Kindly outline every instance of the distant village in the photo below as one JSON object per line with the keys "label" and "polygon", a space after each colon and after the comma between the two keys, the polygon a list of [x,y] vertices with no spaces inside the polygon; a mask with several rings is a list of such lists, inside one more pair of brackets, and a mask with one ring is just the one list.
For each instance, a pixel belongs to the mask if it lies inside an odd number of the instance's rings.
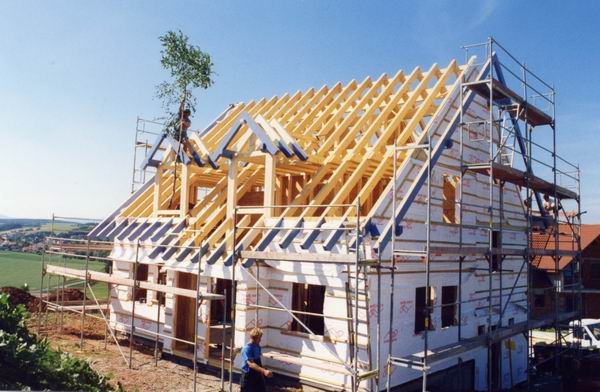
{"label": "distant village", "polygon": [[0,250],[41,254],[43,250],[43,242],[45,237],[54,236],[64,238],[83,238],[95,224],[57,223],[57,229],[53,234],[51,221],[47,220],[23,219],[0,219]]}

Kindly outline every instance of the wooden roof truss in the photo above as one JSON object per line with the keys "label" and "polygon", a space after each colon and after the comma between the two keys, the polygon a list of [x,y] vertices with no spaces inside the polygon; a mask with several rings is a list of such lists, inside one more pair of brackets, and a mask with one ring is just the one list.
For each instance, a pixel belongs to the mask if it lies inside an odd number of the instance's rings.
{"label": "wooden roof truss", "polygon": [[[185,162],[176,154],[177,146],[172,144],[165,150],[154,178],[118,210],[92,232],[90,236],[129,241],[149,241],[158,245],[150,256],[156,258],[198,261],[204,255],[210,264],[224,257],[226,263],[232,260],[233,215],[237,210],[236,242],[240,251],[262,250],[276,238],[281,250],[296,242],[308,250],[324,231],[313,230],[299,238],[307,221],[317,228],[332,224],[340,230],[328,230],[323,245],[326,250],[331,250],[347,226],[351,226],[356,214],[355,204],[359,201],[365,228],[370,229],[372,215],[391,186],[393,147],[423,142],[429,126],[440,126],[443,108],[448,109],[448,96],[459,87],[460,77],[471,78],[486,73],[470,64],[460,65],[454,60],[443,68],[435,64],[426,70],[417,67],[407,74],[401,70],[391,77],[384,73],[379,78],[334,85],[231,106],[203,131],[189,135],[189,144],[196,155]],[[457,124],[451,123],[433,149],[438,157]],[[413,158],[417,152],[407,150],[399,155],[399,164]],[[256,209],[235,209],[254,204]],[[389,236],[387,227],[380,235]],[[145,164],[150,164],[154,158],[149,158]]]}

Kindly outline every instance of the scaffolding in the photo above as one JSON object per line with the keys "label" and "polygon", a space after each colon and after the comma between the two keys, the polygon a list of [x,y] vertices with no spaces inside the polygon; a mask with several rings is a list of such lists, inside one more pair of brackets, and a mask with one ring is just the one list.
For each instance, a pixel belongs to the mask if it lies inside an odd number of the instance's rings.
{"label": "scaffolding", "polygon": [[[241,269],[256,285],[256,304],[245,306],[256,309],[256,320],[259,320],[259,310],[286,312],[311,336],[318,335],[296,315],[305,315],[347,321],[349,336],[349,363],[332,349],[326,348],[343,366],[350,377],[352,392],[359,391],[361,381],[368,380],[371,384],[372,391],[379,373],[379,351],[377,351],[377,364],[373,366],[371,348],[368,315],[364,321],[359,316],[360,307],[369,308],[369,297],[367,281],[367,269],[373,267],[379,272],[380,260],[366,258],[364,248],[361,254],[361,247],[364,243],[364,234],[361,229],[361,210],[360,197],[355,204],[311,204],[310,207],[323,208],[348,208],[354,210],[355,222],[342,229],[346,235],[346,253],[326,254],[298,253],[284,253],[265,251],[244,251],[238,244],[237,235],[233,235],[233,257],[232,270],[235,274],[235,264],[243,260],[253,260],[256,267],[254,276],[241,262],[239,265]],[[343,317],[291,309],[283,304],[270,289],[259,281],[260,263],[266,260],[282,260],[307,263],[344,265],[347,278],[346,285],[347,315]],[[309,205],[287,205],[236,206],[234,212],[234,230],[258,228],[254,227],[238,225],[238,215],[246,215],[256,213],[262,214],[266,210],[309,207]],[[265,306],[259,304],[259,294],[261,290],[279,306]],[[361,342],[366,348],[368,361],[360,361],[359,356]],[[301,229],[316,232],[323,232],[339,230],[339,228],[305,228]],[[360,332],[360,322],[365,324],[367,331],[367,343],[365,344]],[[264,225],[258,229],[272,233],[276,233],[279,227]],[[380,307],[380,279],[378,279],[376,308]],[[232,301],[232,307],[234,314],[237,305],[234,286]],[[347,237],[354,237],[354,247],[351,247]],[[230,348],[234,348],[234,337],[232,333]],[[273,234],[266,234],[265,239],[271,239]],[[228,373],[232,374],[232,361]],[[235,275],[232,279],[235,286]]]}
{"label": "scaffolding", "polygon": [[[131,193],[134,193],[150,179],[155,172],[155,168],[151,166],[143,166],[142,164],[147,158],[154,145],[154,140],[161,135],[165,126],[163,122],[156,120],[150,120],[142,118],[138,116],[136,122],[133,156],[133,162],[131,186]],[[163,148],[160,150],[164,152]]]}
{"label": "scaffolding", "polygon": [[[396,229],[401,226],[402,210],[390,219],[395,231],[391,237],[392,261],[391,293],[393,297],[397,255],[423,255],[425,262],[425,305],[426,311],[422,356],[393,357],[391,340],[389,344],[387,391],[390,390],[390,367],[401,366],[422,371],[422,390],[426,392],[428,370],[437,362],[477,347],[487,347],[487,384],[489,392],[500,387],[501,381],[493,380],[492,345],[524,331],[528,336],[528,383],[533,368],[540,363],[534,363],[531,330],[552,324],[555,330],[554,371],[559,372],[561,355],[567,343],[561,329],[564,321],[581,318],[581,254],[580,233],[581,217],[579,168],[557,155],[555,112],[555,90],[519,61],[492,37],[487,42],[463,47],[468,52],[483,48],[485,52],[478,77],[474,80],[461,79],[458,127],[461,169],[459,182],[459,242],[456,247],[436,248],[431,247],[431,183],[432,169],[438,157],[434,152],[448,142],[449,135],[441,136],[436,145],[432,145],[432,134],[428,132],[426,145],[394,147],[394,178],[396,178],[396,163],[398,151],[413,149],[425,150],[427,158],[421,171],[427,184],[426,211],[426,243],[424,251],[395,250]],[[434,307],[430,298],[430,266],[432,254],[438,253],[458,256],[459,271],[458,300],[452,304],[443,304],[438,306],[458,306],[458,330],[457,343],[432,349],[428,345],[429,326]],[[463,265],[467,256],[485,257],[488,262],[487,322],[485,335],[468,339],[462,337],[462,305],[471,301],[463,299],[462,286]],[[531,263],[534,257],[549,256],[553,258],[556,272],[560,272],[559,261],[561,257],[571,258],[577,277],[568,285],[555,284],[550,289],[554,298],[554,312],[550,318],[535,319],[531,318]],[[488,231],[488,247],[464,247],[463,242],[463,209],[470,204],[463,199],[463,176],[468,172],[480,174],[488,177],[489,196],[487,210],[489,214],[487,226],[481,226]],[[503,188],[506,182],[520,186],[526,217],[527,244],[523,249],[504,248],[502,244],[503,232]],[[520,325],[507,325],[503,318],[523,271],[527,272],[527,322]],[[488,162],[466,163],[464,155],[464,134],[469,132],[473,126],[485,128],[482,140],[488,142]],[[512,287],[502,288],[502,277],[503,269],[502,262],[506,256],[522,256],[522,262]],[[471,122],[465,120],[465,112],[476,95],[485,99],[490,114],[486,120]],[[532,248],[534,232],[549,229],[553,243],[552,249]],[[551,148],[533,140],[533,131],[537,126],[551,129]],[[560,296],[566,287],[576,305],[569,312],[561,312]],[[568,237],[572,250],[563,250],[559,236],[559,225],[567,225],[570,230]],[[521,96],[509,87],[505,72],[519,84],[523,91]],[[550,172],[553,180],[547,181],[533,173],[540,166],[542,172]],[[524,170],[518,170],[514,161],[514,154],[522,155]],[[551,164],[533,154],[534,149],[550,155]],[[493,276],[499,273],[499,295],[494,296]],[[393,194],[393,210],[397,212],[396,185],[394,180]],[[497,322],[493,323],[493,307],[499,307]],[[549,109],[541,110],[535,100],[545,102]],[[539,214],[533,211],[533,198],[538,204]],[[542,201],[542,194],[552,198],[550,203]],[[393,324],[393,307],[390,311],[390,331]],[[404,196],[403,202],[412,202],[410,194]],[[494,258],[499,258],[499,268],[494,269]],[[525,125],[525,135],[521,133],[520,124]],[[565,209],[568,202],[575,211]],[[499,52],[507,62],[499,61]],[[494,239],[494,232],[499,232],[498,237]]]}
{"label": "scaffolding", "polygon": [[[422,371],[422,390],[427,391],[429,370],[437,363],[481,347],[487,347],[487,387],[494,390],[492,346],[519,333],[528,333],[528,369],[534,368],[531,330],[548,324],[555,327],[555,369],[559,368],[560,355],[564,350],[561,326],[564,321],[580,317],[581,301],[581,270],[579,169],[556,154],[555,89],[544,82],[491,37],[486,43],[465,47],[467,52],[484,48],[483,63],[474,65],[468,76],[461,74],[458,106],[448,126],[437,136],[428,125],[418,142],[397,146],[397,134],[393,134],[393,154],[386,155],[385,160],[392,159],[390,180],[392,213],[384,232],[374,234],[361,211],[360,195],[350,204],[312,204],[232,205],[231,230],[230,243],[224,243],[212,254],[193,237],[182,247],[166,240],[157,245],[146,245],[135,239],[135,261],[111,256],[99,256],[93,252],[112,249],[112,241],[73,240],[51,237],[46,239],[41,279],[48,275],[46,294],[50,292],[50,275],[62,276],[63,298],[67,278],[80,280],[91,294],[101,316],[90,315],[85,298],[80,309],[42,299],[47,311],[81,313],[81,345],[86,317],[97,317],[106,323],[106,337],[114,340],[128,366],[132,367],[134,332],[155,336],[155,362],[159,357],[159,337],[194,346],[194,389],[196,388],[198,337],[198,307],[201,301],[227,301],[228,295],[201,293],[202,262],[213,262],[225,254],[231,273],[231,337],[226,343],[224,317],[221,347],[221,390],[225,389],[225,369],[228,369],[230,392],[233,384],[234,361],[237,351],[235,344],[236,308],[241,305],[254,310],[257,325],[261,311],[285,312],[310,335],[316,335],[298,316],[303,315],[347,321],[349,361],[334,352],[350,381],[352,392],[359,391],[364,381],[369,381],[369,390],[391,390],[391,370],[394,365]],[[261,280],[260,272],[269,260],[330,264],[345,267],[347,312],[345,317],[295,310],[284,305]],[[425,327],[423,331],[423,351],[409,356],[393,356],[394,305],[389,308],[388,359],[382,362],[381,277],[383,270],[390,272],[390,303],[394,303],[395,282],[403,256],[424,259]],[[458,243],[453,246],[432,246],[432,171],[458,130],[460,171],[458,183]],[[139,288],[165,294],[186,296],[195,300],[195,333],[193,342],[160,333],[160,300],[156,320],[156,332],[135,326],[135,293]],[[142,247],[152,247],[183,258],[191,254],[197,269],[196,291],[137,280],[139,252]],[[543,318],[531,318],[531,261],[537,257],[552,257],[558,272],[560,257],[572,257],[577,277],[571,284],[551,287],[555,302],[553,316]],[[483,207],[465,200],[463,186],[466,174],[486,176],[489,189],[486,223],[477,227],[487,230],[487,247],[465,244],[464,231],[469,227],[463,223],[464,209]],[[463,305],[480,299],[466,299],[462,287],[464,274],[482,270],[488,276],[486,331],[479,336],[465,337],[462,328]],[[313,228],[303,225],[300,217],[294,227],[281,228],[285,213],[271,226],[263,219],[257,225],[248,217],[252,215],[272,216],[266,211],[305,208],[329,210],[346,208],[341,225],[328,228],[319,223]],[[454,303],[434,305],[430,294],[432,257],[440,254],[451,256],[458,264],[458,294]],[[513,229],[503,226],[504,209],[503,190],[506,183],[517,185],[524,203],[526,241],[521,248],[503,246],[503,234]],[[424,184],[426,188],[425,245],[423,250],[396,249],[404,218]],[[310,247],[317,235],[332,230],[323,247],[345,235],[345,253],[308,253],[269,251],[268,246],[281,229],[289,232],[282,241],[287,246],[299,231],[313,231],[302,243]],[[133,302],[130,324],[110,320],[110,305],[99,303],[92,289],[92,281],[106,283],[110,289],[120,286],[131,288]],[[161,147],[148,142],[147,133],[160,137],[160,132],[149,131],[149,124],[160,127],[160,123],[137,118],[132,192],[141,184],[151,184],[145,171],[153,165],[138,169],[141,160],[147,163]],[[433,309],[444,306],[457,306],[458,320],[457,341],[443,347],[430,347],[429,331]],[[416,178],[402,198],[398,199],[398,155],[426,154]],[[526,301],[527,322],[509,325],[504,316],[523,274],[527,274]],[[486,162],[469,162],[463,147],[473,128],[483,129],[482,141],[488,143]],[[371,350],[371,324],[368,314],[362,320],[359,308],[369,308],[370,293],[367,286],[368,274],[375,275],[376,327],[375,362]],[[120,261],[132,264],[133,279],[90,270],[90,260],[115,262]],[[245,281],[254,282],[256,304],[240,304],[237,299],[237,270]],[[467,120],[466,112],[476,98],[486,100],[489,117],[475,122]],[[46,258],[54,256],[85,259],[84,271],[49,263]],[[532,246],[534,232],[544,231],[551,233],[554,249],[539,249]],[[551,149],[533,139],[533,129],[545,127],[551,130]],[[571,230],[570,241],[574,250],[566,251],[560,246],[559,225],[567,225]],[[100,231],[123,232],[129,239],[149,226],[126,229],[119,223]],[[129,331],[129,359],[121,349],[116,335],[119,330]],[[264,233],[251,251],[242,236],[250,230]],[[560,297],[569,289],[574,306],[568,313],[560,310]],[[362,324],[367,328],[366,361],[360,359]],[[508,257],[522,261],[517,270],[503,270],[502,263]],[[369,258],[365,249],[367,234],[371,234],[377,256]],[[474,259],[486,259],[489,265],[484,269],[470,266]],[[260,293],[266,294],[276,306],[259,304]],[[511,286],[503,287],[504,273],[516,276]],[[509,78],[522,87],[522,94],[510,88]],[[534,151],[551,156],[551,164],[534,155]],[[545,205],[543,194],[553,198],[549,209]],[[231,158],[229,169],[235,178],[235,160]],[[539,109],[537,101],[547,102],[548,110]],[[390,260],[381,259],[389,248]],[[383,382],[380,372],[385,369],[387,379]],[[553,181],[541,179],[549,172]],[[499,287],[494,287],[494,277],[499,277]],[[511,62],[512,66],[500,61],[500,56]],[[494,309],[499,313],[496,322],[493,316]],[[170,225],[163,233],[173,233]],[[522,156],[522,162],[514,159],[515,155]],[[226,365],[226,348],[230,352]]]}
{"label": "scaffolding", "polygon": [[[44,319],[44,330],[48,332],[48,310],[59,313],[57,327],[62,333],[65,311],[81,315],[80,332],[80,348],[84,346],[84,332],[86,317],[100,320],[105,323],[105,347],[110,337],[115,344],[125,363],[129,368],[133,368],[133,349],[136,332],[146,335],[154,336],[154,358],[156,367],[160,356],[159,342],[161,338],[193,346],[193,391],[197,389],[198,359],[198,344],[199,338],[198,329],[199,319],[198,308],[203,301],[224,301],[228,294],[201,293],[200,288],[200,278],[202,274],[201,261],[197,262],[195,290],[170,286],[159,282],[152,283],[138,280],[137,271],[140,261],[139,252],[142,247],[150,247],[137,241],[135,245],[135,259],[132,263],[130,259],[98,255],[98,252],[111,251],[114,242],[85,239],[73,239],[50,236],[45,238],[42,259],[41,286],[37,322],[38,335],[42,332],[42,319]],[[161,297],[168,294],[189,298],[195,300],[194,331],[193,341],[166,334],[160,332],[161,310],[166,306],[161,304]],[[136,291],[140,289],[157,292],[156,303],[157,311],[155,323],[155,331],[136,326]],[[110,319],[110,304],[111,294],[118,285],[131,289],[132,308],[130,314],[130,323]],[[65,303],[64,294],[68,279],[83,283],[83,299],[80,306],[73,306]],[[132,279],[114,276],[111,264],[115,262],[124,262],[132,264]],[[92,286],[92,282],[107,283],[109,298],[105,305],[99,301]],[[125,331],[129,338],[129,353],[127,358],[117,338],[117,333]],[[93,271],[90,267],[90,261],[109,262],[111,266],[108,272]],[[51,288],[50,283],[52,275],[62,280],[56,287],[56,302],[50,300]],[[221,369],[224,369],[225,353],[225,327],[221,334]],[[83,269],[67,267],[67,259],[82,259]],[[91,294],[93,301],[92,307],[88,305],[87,294]],[[224,374],[222,370],[221,375],[221,390],[224,390]],[[50,264],[52,257],[59,257],[58,264]],[[88,313],[91,311],[98,311],[100,316]],[[44,291],[44,281],[46,277],[46,287]]]}

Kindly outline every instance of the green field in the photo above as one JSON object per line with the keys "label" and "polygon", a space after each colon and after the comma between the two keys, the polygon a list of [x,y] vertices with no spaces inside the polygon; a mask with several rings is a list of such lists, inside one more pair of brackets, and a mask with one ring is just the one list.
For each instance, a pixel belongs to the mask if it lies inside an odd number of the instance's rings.
{"label": "green field", "polygon": [[[37,254],[6,251],[0,251],[0,287],[7,286],[21,287],[26,282],[32,292],[39,290],[41,279],[41,272],[42,256]],[[85,259],[69,258],[61,256],[47,254],[45,257],[47,264],[62,265],[72,268],[81,269],[85,269]],[[92,285],[96,298],[103,299],[108,297],[107,285],[104,283],[96,283]],[[104,264],[97,261],[90,261],[90,269],[97,271],[104,271]],[[56,276],[51,276],[50,281],[50,286],[55,287],[62,284],[61,278]],[[69,279],[66,283],[69,287],[82,288],[83,284],[75,284],[76,280]],[[48,283],[46,274],[44,288],[46,289]],[[89,293],[87,297],[92,298]]]}
{"label": "green field", "polygon": [[54,225],[50,223],[42,224],[39,228],[40,231],[48,231],[48,232],[52,231],[52,225],[53,227],[55,235],[56,234],[68,232],[78,228],[81,225],[79,225],[75,223],[55,222]]}
{"label": "green field", "polygon": [[[81,224],[68,222],[60,222],[60,221],[53,224],[49,222],[47,223],[28,222],[20,223],[24,226],[7,230],[0,230],[4,234],[14,234],[20,232],[36,232],[43,231],[50,232],[54,229],[54,234],[58,234],[65,233],[75,230],[83,226]],[[2,221],[0,219],[0,224]]]}

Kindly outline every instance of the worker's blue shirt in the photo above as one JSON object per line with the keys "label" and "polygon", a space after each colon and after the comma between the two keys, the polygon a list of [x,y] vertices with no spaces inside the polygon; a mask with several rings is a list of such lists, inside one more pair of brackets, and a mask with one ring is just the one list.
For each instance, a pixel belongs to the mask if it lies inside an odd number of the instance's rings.
{"label": "worker's blue shirt", "polygon": [[241,370],[245,373],[250,373],[250,368],[248,365],[248,359],[255,363],[262,367],[261,358],[261,354],[262,354],[260,346],[251,342],[246,344],[241,351],[242,361],[242,365]]}

